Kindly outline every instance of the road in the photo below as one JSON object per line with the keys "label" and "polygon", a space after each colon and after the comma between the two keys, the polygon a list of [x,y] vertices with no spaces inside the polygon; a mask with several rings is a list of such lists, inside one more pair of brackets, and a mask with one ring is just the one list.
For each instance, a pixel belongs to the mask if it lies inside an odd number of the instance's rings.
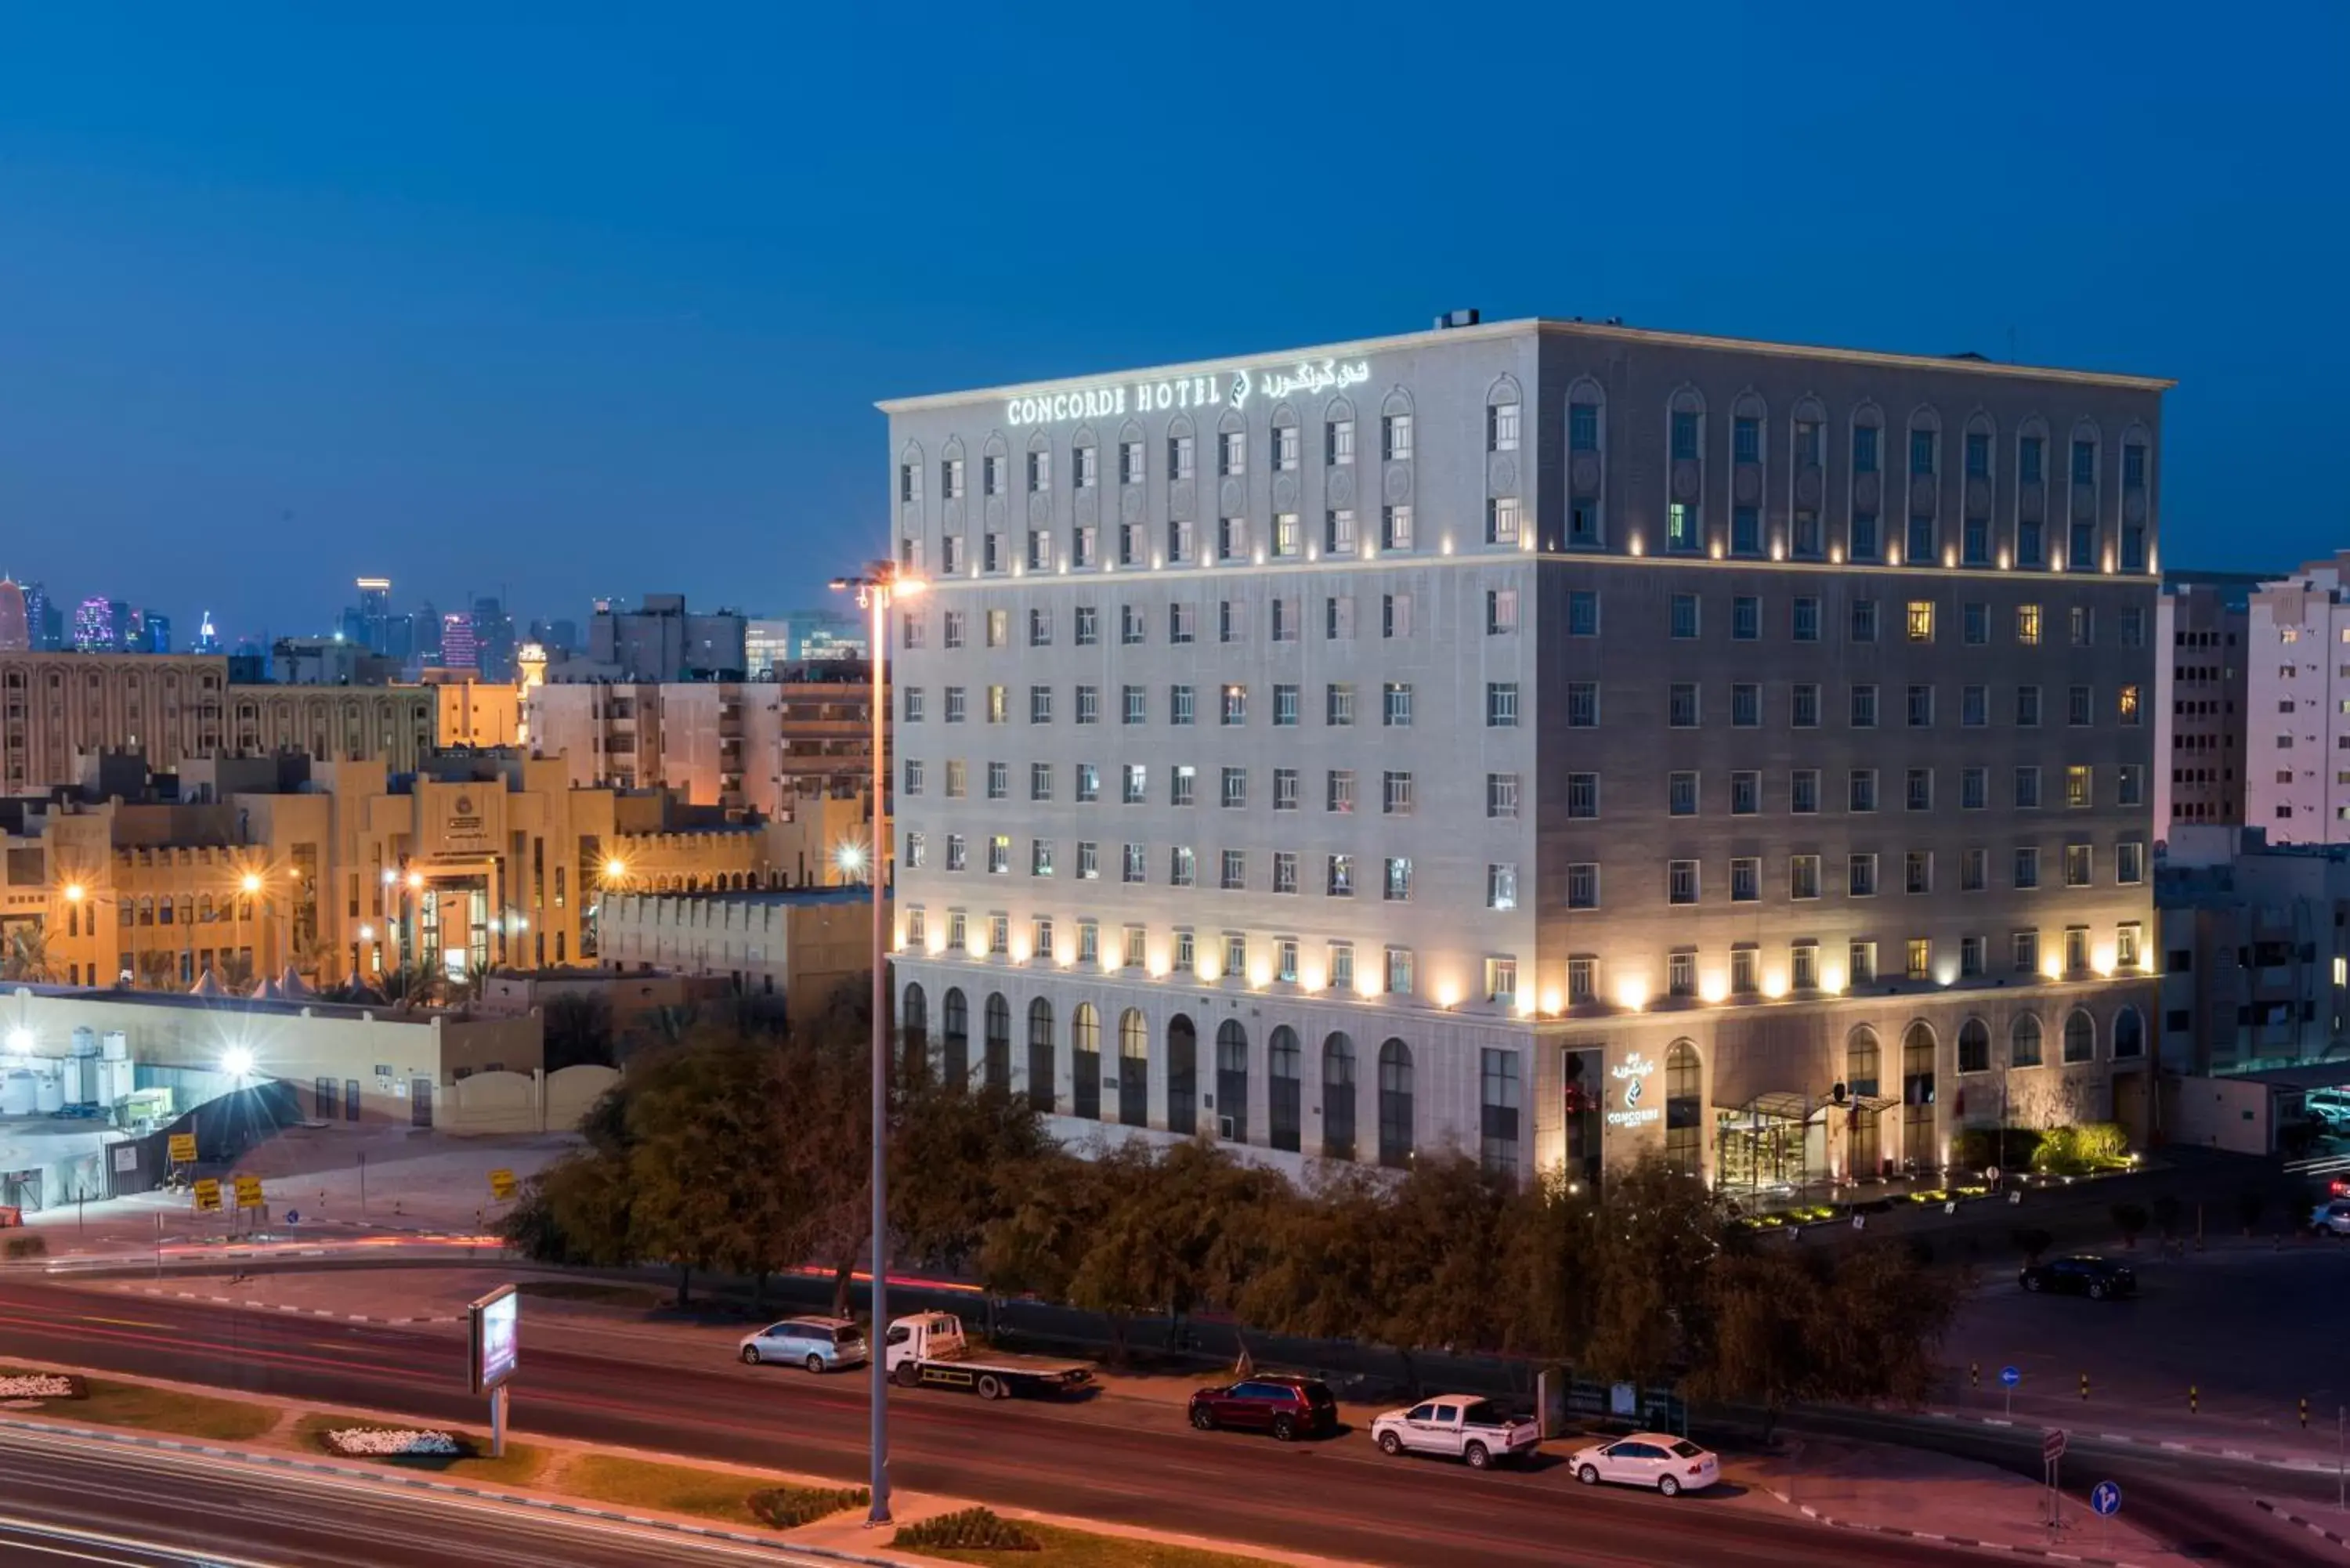
{"label": "road", "polygon": [[[893,1476],[901,1487],[1407,1568],[1454,1568],[1466,1556],[1500,1568],[1673,1563],[1814,1568],[1951,1565],[1981,1560],[1957,1548],[1825,1530],[1720,1497],[1679,1500],[1576,1486],[1557,1461],[1530,1471],[1476,1474],[1453,1465],[1383,1459],[1361,1436],[1288,1447],[1243,1436],[1191,1433],[1179,1407],[1136,1400],[988,1406],[964,1396],[917,1390],[892,1396]],[[12,1355],[479,1425],[484,1405],[463,1391],[462,1341],[448,1334],[370,1327],[145,1298],[132,1300],[14,1279],[0,1284],[0,1341]],[[573,1346],[557,1325],[526,1322],[513,1408],[515,1431],[661,1450],[861,1480],[867,1410],[861,1376],[823,1378],[723,1362],[691,1368]]]}
{"label": "road", "polygon": [[814,1558],[577,1520],[334,1477],[307,1475],[193,1455],[165,1455],[112,1445],[0,1432],[0,1469],[8,1481],[0,1501],[0,1562],[120,1564],[129,1568],[431,1568],[458,1561],[531,1568],[594,1568],[754,1563],[775,1568],[821,1568]]}

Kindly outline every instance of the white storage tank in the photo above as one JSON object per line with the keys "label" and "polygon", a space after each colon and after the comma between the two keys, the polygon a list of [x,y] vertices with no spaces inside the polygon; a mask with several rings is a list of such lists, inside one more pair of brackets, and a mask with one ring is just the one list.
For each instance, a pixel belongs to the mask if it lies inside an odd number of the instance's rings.
{"label": "white storage tank", "polygon": [[14,1071],[0,1079],[0,1116],[27,1116],[35,1113],[38,1098],[35,1075],[26,1071]]}
{"label": "white storage tank", "polygon": [[67,1105],[88,1106],[95,1099],[98,1063],[96,1058],[68,1057],[62,1064],[61,1096]]}
{"label": "white storage tank", "polygon": [[121,1031],[109,1031],[102,1037],[103,1058],[109,1063],[127,1062],[129,1058],[127,1033]]}
{"label": "white storage tank", "polygon": [[99,1106],[110,1107],[117,1105],[132,1092],[134,1085],[133,1065],[129,1061],[109,1059],[97,1064],[99,1077],[94,1097]]}
{"label": "white storage tank", "polygon": [[78,1058],[99,1056],[100,1049],[96,1033],[88,1026],[77,1026],[71,1033],[71,1056]]}
{"label": "white storage tank", "polygon": [[36,1110],[43,1115],[56,1115],[63,1109],[64,1102],[62,1080],[57,1075],[45,1074],[38,1077],[36,1083]]}

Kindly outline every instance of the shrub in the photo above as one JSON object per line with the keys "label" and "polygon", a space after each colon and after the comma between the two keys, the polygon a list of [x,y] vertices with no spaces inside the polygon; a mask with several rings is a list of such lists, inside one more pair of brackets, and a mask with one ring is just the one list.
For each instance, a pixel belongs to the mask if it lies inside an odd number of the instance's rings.
{"label": "shrub", "polygon": [[1965,1128],[1955,1137],[1952,1161],[1957,1168],[1971,1173],[1996,1167],[2004,1172],[2031,1168],[2042,1134],[2031,1128]]}
{"label": "shrub", "polygon": [[2146,1208],[2134,1202],[2119,1202],[2111,1206],[2110,1214],[2126,1246],[2134,1247],[2138,1237],[2145,1230],[2148,1217]]}
{"label": "shrub", "polygon": [[39,1234],[8,1238],[5,1250],[5,1257],[10,1260],[18,1260],[44,1257],[47,1252],[47,1238]]}
{"label": "shrub", "polygon": [[2127,1134],[2117,1123],[2103,1122],[2083,1124],[2073,1128],[2076,1158],[2091,1168],[2116,1166],[2128,1162]]}
{"label": "shrub", "polygon": [[2015,1229],[2011,1235],[2012,1243],[2023,1256],[2027,1263],[2036,1263],[2054,1241],[2054,1234],[2043,1229],[2033,1227]]}
{"label": "shrub", "polygon": [[975,1507],[933,1517],[897,1530],[891,1545],[910,1549],[1039,1551],[1042,1543],[1035,1535],[1018,1523],[1002,1518],[984,1507]]}
{"label": "shrub", "polygon": [[775,1488],[756,1491],[748,1499],[747,1507],[764,1523],[778,1531],[795,1528],[853,1507],[866,1506],[871,1497],[868,1489]]}

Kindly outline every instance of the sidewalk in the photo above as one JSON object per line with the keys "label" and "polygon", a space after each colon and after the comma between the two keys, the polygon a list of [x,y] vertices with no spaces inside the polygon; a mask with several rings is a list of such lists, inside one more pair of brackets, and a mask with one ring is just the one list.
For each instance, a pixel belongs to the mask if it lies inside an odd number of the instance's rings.
{"label": "sidewalk", "polygon": [[2046,1491],[2033,1481],[1993,1467],[1917,1449],[1817,1438],[1790,1438],[1785,1456],[1729,1461],[1723,1471],[1728,1481],[1752,1487],[1747,1505],[1794,1512],[1835,1526],[1970,1546],[2002,1547],[2028,1553],[2063,1552],[2090,1563],[2156,1564],[2188,1561],[2160,1540],[2119,1519],[2100,1521],[2077,1498],[2062,1498],[2057,1529],[2046,1525]]}

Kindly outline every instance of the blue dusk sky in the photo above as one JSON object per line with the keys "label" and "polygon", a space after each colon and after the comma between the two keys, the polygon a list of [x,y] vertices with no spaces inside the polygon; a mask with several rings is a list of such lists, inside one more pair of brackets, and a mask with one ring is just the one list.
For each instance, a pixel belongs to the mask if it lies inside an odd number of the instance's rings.
{"label": "blue dusk sky", "polygon": [[349,6],[15,6],[0,45],[0,568],[71,599],[97,591],[240,632],[323,628],[359,572],[389,573],[403,604],[505,588],[519,615],[583,615],[590,595],[659,590],[769,611],[823,599],[823,580],[882,546],[889,454],[876,399],[1414,329],[1440,309],[1622,317],[1635,325],[2168,375],[2165,561],[2229,569],[2285,565],[2350,542],[2340,493],[2304,480],[2340,455],[2350,222],[2350,5],[2297,0],[2223,14],[2178,3],[1429,6],[608,5],[410,5],[341,23]]}

